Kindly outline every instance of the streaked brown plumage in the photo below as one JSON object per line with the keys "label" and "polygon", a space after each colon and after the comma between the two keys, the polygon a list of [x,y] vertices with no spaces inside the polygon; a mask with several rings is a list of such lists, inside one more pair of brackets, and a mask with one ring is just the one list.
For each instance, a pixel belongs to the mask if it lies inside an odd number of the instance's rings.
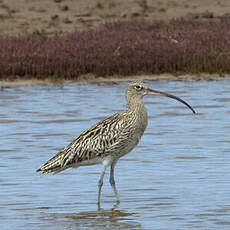
{"label": "streaked brown plumage", "polygon": [[134,82],[129,85],[126,90],[127,110],[119,112],[91,127],[80,135],[75,140],[40,167],[37,171],[42,171],[40,175],[44,175],[48,173],[57,173],[71,167],[76,167],[101,163],[103,166],[102,172],[98,184],[99,188],[98,193],[98,205],[100,201],[101,188],[103,183],[103,178],[107,167],[111,165],[110,176],[110,182],[118,202],[119,202],[119,198],[114,179],[114,168],[119,158],[131,151],[138,143],[146,128],[147,124],[147,112],[142,99],[146,95],[158,95],[170,97],[181,102],[187,106],[195,113],[191,106],[179,98],[169,94],[147,88],[142,82]]}

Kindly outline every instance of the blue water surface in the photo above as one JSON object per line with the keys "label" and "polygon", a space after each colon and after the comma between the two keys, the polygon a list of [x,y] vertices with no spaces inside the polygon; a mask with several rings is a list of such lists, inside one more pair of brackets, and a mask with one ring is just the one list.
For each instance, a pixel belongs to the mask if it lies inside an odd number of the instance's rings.
{"label": "blue water surface", "polygon": [[140,143],[132,152],[121,159],[115,167],[115,177],[121,200],[121,204],[115,207],[115,199],[109,183],[109,169],[105,177],[101,202],[102,210],[97,212],[97,184],[101,169],[100,165],[69,169],[59,174],[41,177],[34,172],[39,166],[50,158],[87,128],[102,119],[120,110],[125,110],[125,89],[128,83],[106,84],[80,84],[74,83],[62,85],[35,86],[2,88],[0,93],[0,226],[2,230],[21,229],[25,230],[50,229],[54,230],[71,229],[139,229],[173,230],[184,229],[230,229],[230,131],[230,80],[220,81],[150,81],[146,84],[151,88],[171,93],[184,99],[195,108],[197,114],[193,115],[189,109],[182,104],[169,98],[153,96],[145,99],[149,117],[149,123],[145,133]]}

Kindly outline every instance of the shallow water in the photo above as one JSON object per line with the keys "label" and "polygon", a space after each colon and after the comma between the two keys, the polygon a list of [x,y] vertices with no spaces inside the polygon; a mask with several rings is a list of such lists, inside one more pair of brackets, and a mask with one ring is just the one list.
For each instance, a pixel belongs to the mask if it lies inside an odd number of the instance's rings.
{"label": "shallow water", "polygon": [[171,81],[147,82],[151,88],[169,92],[183,98],[195,108],[198,114],[194,115],[183,105],[169,98],[150,97],[145,99],[149,117],[149,122],[146,132],[138,146],[132,152],[121,159],[115,169],[115,177],[121,200],[120,206],[115,206],[113,193],[108,181],[108,171],[105,177],[102,192],[102,211],[97,211],[97,183],[101,169],[100,165],[70,169],[54,176],[50,175],[41,177],[34,172],[38,167],[71,141],[84,130],[101,119],[125,108],[124,93],[127,83],[90,85],[72,84],[61,86],[38,86],[5,88],[0,91],[0,192],[0,223],[1,229],[21,229],[25,230],[42,229],[157,229],[230,229],[230,182],[230,153],[229,149],[230,139],[230,80],[222,81],[179,82]]}

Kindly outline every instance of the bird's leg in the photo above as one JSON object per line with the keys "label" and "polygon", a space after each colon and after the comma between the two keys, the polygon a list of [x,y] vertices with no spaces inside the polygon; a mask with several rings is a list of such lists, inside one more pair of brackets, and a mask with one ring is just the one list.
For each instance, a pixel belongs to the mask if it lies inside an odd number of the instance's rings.
{"label": "bird's leg", "polygon": [[118,192],[116,188],[114,177],[114,170],[116,162],[114,162],[111,164],[110,173],[110,183],[111,185],[117,200],[117,201],[115,202],[120,203],[120,200]]}
{"label": "bird's leg", "polygon": [[98,202],[98,207],[100,207],[100,203],[101,191],[101,187],[102,189],[104,174],[105,176],[106,167],[104,164],[102,170],[98,183],[98,199],[97,204]]}

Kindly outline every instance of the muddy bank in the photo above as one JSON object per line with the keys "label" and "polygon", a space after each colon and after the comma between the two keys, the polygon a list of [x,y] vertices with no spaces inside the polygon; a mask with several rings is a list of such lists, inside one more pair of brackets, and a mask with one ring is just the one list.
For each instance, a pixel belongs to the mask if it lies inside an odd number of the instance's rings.
{"label": "muddy bank", "polygon": [[2,88],[3,89],[7,87],[23,86],[40,85],[53,85],[51,84],[58,85],[75,83],[77,82],[83,84],[89,84],[108,83],[112,83],[131,81],[139,80],[148,81],[157,81],[162,80],[169,81],[167,80],[174,81],[201,81],[203,80],[208,81],[217,80],[230,79],[230,75],[225,75],[221,76],[217,74],[207,74],[203,73],[205,74],[191,75],[182,75],[176,76],[171,74],[151,75],[130,76],[124,77],[125,76],[121,76],[113,77],[115,76],[101,77],[96,77],[92,75],[87,75],[81,76],[76,80],[65,80],[61,79],[57,81],[55,81],[51,79],[39,80],[35,79],[31,80],[23,79],[18,79],[13,81],[11,80],[0,80],[0,89]]}
{"label": "muddy bank", "polygon": [[108,22],[132,20],[139,19],[144,19],[150,22],[157,20],[163,20],[165,21],[177,18],[214,18],[225,15],[229,15],[230,10],[230,1],[226,0],[201,0],[178,0],[180,1],[170,0],[157,1],[153,0],[128,0],[124,1],[120,0],[94,0],[79,0],[75,1],[71,0],[44,0],[40,1],[28,0],[0,0],[0,32],[8,35],[29,34],[33,33],[36,34],[60,34],[83,30],[96,27],[102,23]]}

